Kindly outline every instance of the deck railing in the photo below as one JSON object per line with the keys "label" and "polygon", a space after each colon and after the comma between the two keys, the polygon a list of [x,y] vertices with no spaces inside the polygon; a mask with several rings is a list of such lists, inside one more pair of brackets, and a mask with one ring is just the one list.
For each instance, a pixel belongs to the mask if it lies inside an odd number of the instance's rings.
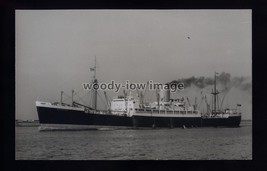
{"label": "deck railing", "polygon": [[[199,114],[199,111],[195,110],[191,111],[193,110],[173,110],[175,109],[170,110],[164,109],[165,110],[151,109],[135,109],[136,113],[141,113],[158,114],[171,114],[175,115],[176,114],[180,114],[184,115],[191,114],[189,115],[195,114],[195,115]],[[111,110],[88,110],[88,112],[98,114],[110,114],[117,115],[115,114],[120,115],[127,114],[127,112],[125,111],[115,110],[109,111]]]}
{"label": "deck railing", "polygon": [[151,109],[136,109],[136,112],[139,113],[143,112],[146,113],[150,113],[165,114],[180,114],[184,115],[189,114],[199,114],[199,111],[195,110],[191,111],[193,110],[183,110],[185,111],[179,110],[173,110],[175,109],[170,110],[164,109],[165,110]]}

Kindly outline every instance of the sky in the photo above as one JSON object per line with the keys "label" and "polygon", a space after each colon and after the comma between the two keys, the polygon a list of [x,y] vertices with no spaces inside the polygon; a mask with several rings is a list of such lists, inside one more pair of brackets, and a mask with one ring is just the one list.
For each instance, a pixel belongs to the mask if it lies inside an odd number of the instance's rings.
{"label": "sky", "polygon": [[[82,83],[91,81],[93,74],[89,69],[94,66],[94,58],[97,57],[97,77],[100,82],[107,82],[114,80],[119,83],[125,83],[126,79],[132,82],[146,82],[150,80],[163,83],[193,76],[213,77],[214,72],[226,72],[237,77],[241,76],[252,77],[252,29],[251,10],[16,10],[15,36],[16,50],[15,63],[16,67],[16,118],[25,120],[38,119],[35,103],[36,100],[54,102],[60,100],[60,90],[69,95],[63,96],[68,100],[72,89],[79,93],[77,98],[83,96]],[[99,99],[102,104],[104,99]],[[251,114],[247,117],[251,119]]]}

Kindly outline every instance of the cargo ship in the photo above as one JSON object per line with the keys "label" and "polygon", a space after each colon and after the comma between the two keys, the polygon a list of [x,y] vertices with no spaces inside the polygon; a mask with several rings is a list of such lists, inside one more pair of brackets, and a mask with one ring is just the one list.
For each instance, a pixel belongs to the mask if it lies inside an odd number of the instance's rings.
{"label": "cargo ship", "polygon": [[[37,112],[40,124],[39,130],[50,128],[71,128],[75,127],[84,128],[90,128],[94,129],[110,127],[123,128],[158,128],[167,127],[172,128],[179,127],[183,128],[194,127],[238,127],[241,120],[241,113],[240,109],[241,105],[238,103],[235,109],[223,109],[218,107],[218,102],[216,101],[219,93],[216,88],[216,73],[215,71],[214,82],[214,88],[211,93],[213,95],[212,108],[206,101],[207,109],[205,112],[200,112],[195,105],[186,104],[184,98],[176,99],[170,99],[170,90],[162,89],[157,90],[157,101],[144,104],[142,99],[135,99],[131,92],[127,93],[124,92],[124,96],[120,96],[111,101],[107,110],[99,110],[97,107],[97,90],[94,90],[94,106],[89,106],[73,101],[73,96],[71,104],[62,103],[62,91],[61,94],[61,101],[53,103],[40,101],[36,101]],[[94,73],[93,83],[97,84],[98,82],[96,76],[96,61],[93,69]]]}

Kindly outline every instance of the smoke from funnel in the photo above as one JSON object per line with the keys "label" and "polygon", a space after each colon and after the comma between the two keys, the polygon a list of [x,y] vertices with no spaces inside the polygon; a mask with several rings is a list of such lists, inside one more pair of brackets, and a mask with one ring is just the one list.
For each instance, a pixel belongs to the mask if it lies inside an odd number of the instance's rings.
{"label": "smoke from funnel", "polygon": [[[243,91],[246,91],[251,92],[251,79],[248,78],[250,77],[233,77],[233,79],[229,73],[221,72],[216,78],[217,84],[218,84],[224,89],[229,91],[232,87],[238,88]],[[187,88],[192,86],[193,85],[201,89],[205,88],[214,84],[214,78],[201,76],[202,77],[195,77],[193,76],[189,78],[184,78],[172,81],[171,83],[184,83],[184,87]]]}
{"label": "smoke from funnel", "polygon": [[[238,103],[242,104],[242,119],[252,119],[252,81],[250,77],[232,77],[229,73],[223,72],[216,76],[217,90],[220,92],[219,97],[219,103],[224,107],[235,108]],[[214,82],[214,77],[205,77],[203,76],[199,77],[195,77],[194,76],[187,78],[183,78],[172,81],[171,83],[184,83],[185,90],[172,95],[172,98],[181,97],[188,97],[192,103],[194,100],[196,96],[199,104],[203,96],[207,96],[209,104],[211,100],[212,95],[210,94],[213,88]],[[204,103],[202,101],[202,106]],[[203,95],[200,93],[203,92]],[[222,97],[225,96],[225,99]]]}

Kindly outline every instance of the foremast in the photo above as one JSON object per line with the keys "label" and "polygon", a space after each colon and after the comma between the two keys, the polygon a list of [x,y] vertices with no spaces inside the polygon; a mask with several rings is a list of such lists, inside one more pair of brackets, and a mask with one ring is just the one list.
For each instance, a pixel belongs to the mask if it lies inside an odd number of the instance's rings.
{"label": "foremast", "polygon": [[217,114],[217,108],[216,107],[217,103],[216,98],[217,100],[217,96],[219,93],[216,88],[216,75],[219,73],[215,72],[214,79],[214,92],[213,89],[211,94],[214,96],[213,101],[213,109],[212,114],[215,115]]}
{"label": "foremast", "polygon": [[[92,71],[94,71],[93,82],[93,84],[98,84],[98,81],[96,75],[96,57],[95,55],[94,66],[94,67],[89,69]],[[96,111],[97,109],[97,89],[94,89],[94,96],[93,94],[94,100],[94,105],[93,107]]]}

